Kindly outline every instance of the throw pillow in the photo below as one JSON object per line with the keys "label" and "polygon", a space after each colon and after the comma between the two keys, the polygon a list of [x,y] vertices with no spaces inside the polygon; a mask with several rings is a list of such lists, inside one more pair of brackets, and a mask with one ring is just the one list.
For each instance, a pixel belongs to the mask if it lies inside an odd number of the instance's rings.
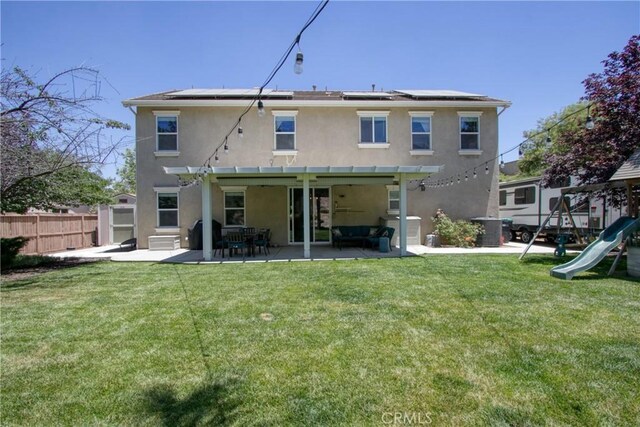
{"label": "throw pillow", "polygon": [[381,236],[382,237],[389,237],[389,231],[385,229]]}
{"label": "throw pillow", "polygon": [[337,229],[333,229],[333,235],[336,237],[342,237],[342,234],[340,230],[336,228]]}
{"label": "throw pillow", "polygon": [[375,236],[378,230],[378,228],[376,227],[371,227],[369,231],[369,236],[371,237]]}

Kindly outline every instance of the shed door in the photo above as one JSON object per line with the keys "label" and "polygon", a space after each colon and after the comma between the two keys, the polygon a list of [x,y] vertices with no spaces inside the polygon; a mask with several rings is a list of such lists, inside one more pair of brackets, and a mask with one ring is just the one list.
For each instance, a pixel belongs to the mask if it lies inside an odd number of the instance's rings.
{"label": "shed door", "polygon": [[110,209],[110,224],[111,244],[118,244],[135,237],[135,207],[118,207],[112,206]]}

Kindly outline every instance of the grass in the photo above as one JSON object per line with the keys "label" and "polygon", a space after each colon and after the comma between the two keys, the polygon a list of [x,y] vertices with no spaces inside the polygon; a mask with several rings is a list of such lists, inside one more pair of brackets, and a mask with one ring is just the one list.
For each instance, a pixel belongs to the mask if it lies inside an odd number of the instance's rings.
{"label": "grass", "polygon": [[639,425],[640,417],[640,283],[621,276],[606,278],[607,264],[568,283],[549,277],[549,268],[558,262],[551,257],[531,256],[520,262],[513,256],[473,255],[350,261],[214,265],[204,266],[129,263],[98,263],[61,270],[2,285],[1,412],[3,425],[283,425],[384,425],[400,413],[398,424],[432,421],[432,425]]}

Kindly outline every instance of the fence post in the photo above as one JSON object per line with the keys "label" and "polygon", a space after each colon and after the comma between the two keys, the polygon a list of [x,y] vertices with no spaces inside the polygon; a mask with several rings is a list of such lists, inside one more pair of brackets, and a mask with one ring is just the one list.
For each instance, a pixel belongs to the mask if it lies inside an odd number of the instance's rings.
{"label": "fence post", "polygon": [[40,214],[36,214],[36,253],[39,254],[40,252]]}

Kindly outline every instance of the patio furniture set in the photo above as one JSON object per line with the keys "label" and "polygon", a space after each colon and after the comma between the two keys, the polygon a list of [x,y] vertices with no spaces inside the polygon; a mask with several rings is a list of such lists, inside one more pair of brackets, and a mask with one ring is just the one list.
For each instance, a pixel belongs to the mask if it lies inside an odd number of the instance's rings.
{"label": "patio furniture set", "polygon": [[392,246],[388,244],[394,236],[395,228],[384,226],[357,225],[358,226],[336,226],[332,228],[332,245],[341,249],[345,243],[354,243],[364,248],[369,247],[373,249],[381,249],[381,238],[388,238],[387,244],[390,250]]}

